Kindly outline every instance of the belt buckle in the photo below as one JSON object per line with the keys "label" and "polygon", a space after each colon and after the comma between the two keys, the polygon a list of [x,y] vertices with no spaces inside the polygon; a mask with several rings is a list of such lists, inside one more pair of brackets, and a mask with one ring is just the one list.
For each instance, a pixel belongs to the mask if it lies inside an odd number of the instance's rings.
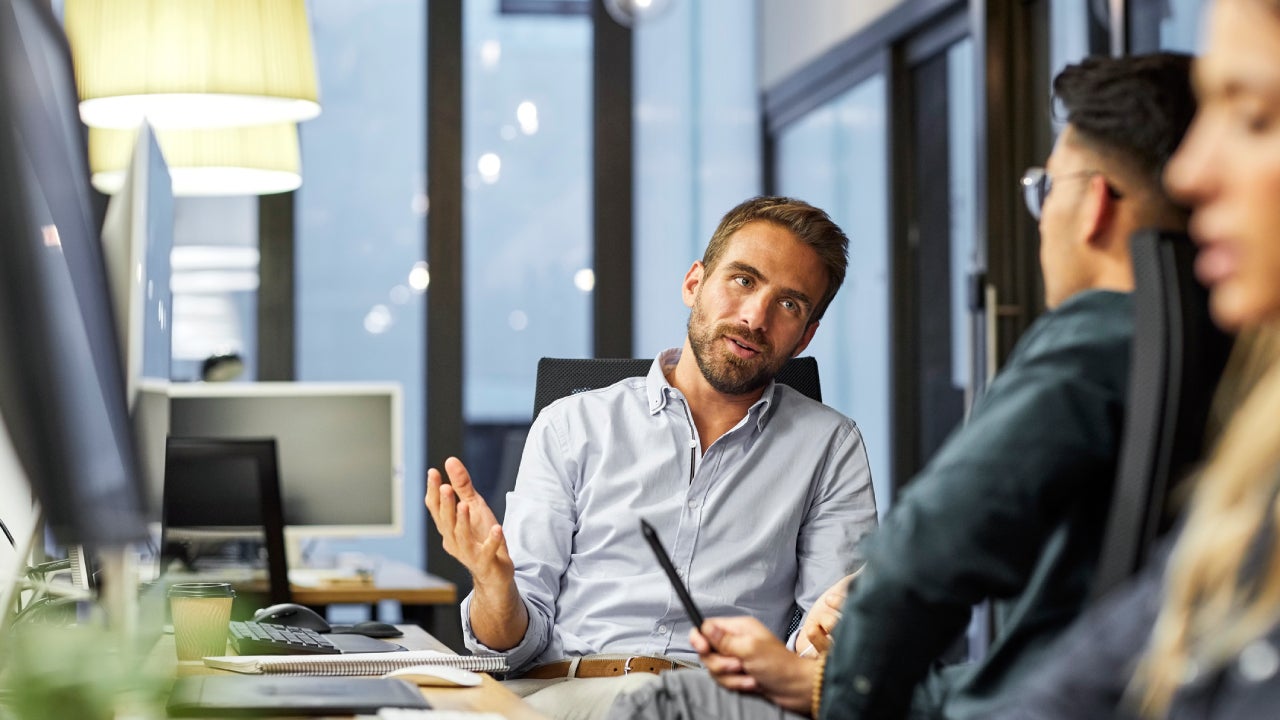
{"label": "belt buckle", "polygon": [[632,671],[630,666],[631,661],[635,659],[635,656],[631,656],[626,658],[624,662],[623,673],[624,676],[629,675]]}

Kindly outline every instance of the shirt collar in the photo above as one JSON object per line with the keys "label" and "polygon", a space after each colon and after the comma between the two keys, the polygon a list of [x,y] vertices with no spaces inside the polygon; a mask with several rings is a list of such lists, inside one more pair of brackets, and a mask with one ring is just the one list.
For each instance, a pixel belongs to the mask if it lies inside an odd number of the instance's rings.
{"label": "shirt collar", "polygon": [[[682,348],[670,348],[659,353],[649,371],[646,382],[649,412],[654,415],[661,412],[671,397],[678,397],[683,399],[683,395],[667,381],[665,371],[674,368],[682,354]],[[777,384],[775,380],[771,380],[764,390],[761,396],[749,409],[747,415],[749,421],[753,415],[758,430],[763,430],[770,415]]]}
{"label": "shirt collar", "polygon": [[678,391],[666,380],[665,371],[669,368],[674,368],[683,352],[680,348],[670,348],[659,353],[651,366],[646,382],[649,409],[651,414],[656,415],[665,407],[669,396],[678,394]]}

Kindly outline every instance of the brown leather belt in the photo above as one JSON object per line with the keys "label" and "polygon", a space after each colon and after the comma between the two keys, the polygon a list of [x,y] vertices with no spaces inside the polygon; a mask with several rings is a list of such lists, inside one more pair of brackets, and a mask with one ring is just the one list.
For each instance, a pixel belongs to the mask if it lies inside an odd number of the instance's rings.
{"label": "brown leather belt", "polygon": [[520,677],[534,679],[551,679],[568,677],[587,678],[617,677],[634,673],[658,674],[665,671],[691,666],[684,663],[666,658],[650,656],[633,656],[595,657],[587,657],[565,660],[539,665],[525,673]]}

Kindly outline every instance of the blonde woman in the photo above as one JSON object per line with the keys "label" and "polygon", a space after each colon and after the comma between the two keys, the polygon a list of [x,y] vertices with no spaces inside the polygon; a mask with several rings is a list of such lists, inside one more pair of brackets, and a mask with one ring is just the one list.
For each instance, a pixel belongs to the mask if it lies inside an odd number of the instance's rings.
{"label": "blonde woman", "polygon": [[1159,566],[1127,594],[1114,599],[1070,633],[1059,650],[1058,662],[1041,675],[1018,709],[1002,717],[1039,718],[1088,718],[1135,715],[1146,718],[1280,718],[1280,422],[1280,353],[1275,342],[1280,326],[1280,0],[1217,0],[1210,10],[1204,55],[1194,71],[1201,110],[1165,175],[1170,191],[1193,207],[1191,231],[1200,247],[1196,274],[1211,290],[1211,312],[1220,326],[1249,334],[1251,356],[1238,366],[1243,397],[1201,475],[1186,523],[1161,574]]}

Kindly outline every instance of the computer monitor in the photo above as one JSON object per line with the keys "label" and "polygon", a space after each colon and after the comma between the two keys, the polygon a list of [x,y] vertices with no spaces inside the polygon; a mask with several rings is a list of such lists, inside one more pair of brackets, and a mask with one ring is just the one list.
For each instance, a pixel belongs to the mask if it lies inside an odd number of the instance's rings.
{"label": "computer monitor", "polygon": [[255,566],[265,559],[271,604],[292,601],[287,571],[276,444],[274,439],[214,439],[170,436],[167,442],[161,553],[161,573],[168,573],[176,562],[195,575],[193,579],[217,579],[229,560],[235,568]]}
{"label": "computer monitor", "polygon": [[170,172],[150,126],[144,122],[137,132],[134,149],[120,189],[109,201],[101,235],[102,244],[114,309],[117,338],[122,351],[126,397],[143,472],[150,477],[163,473],[168,422],[168,392],[172,351],[172,305],[170,259],[174,243],[174,204]]}
{"label": "computer monitor", "polygon": [[[401,389],[398,384],[265,383],[174,383],[170,388],[170,433],[174,436],[217,438],[276,438],[286,533],[291,538],[346,536],[389,536],[403,533],[403,433]],[[151,487],[152,498],[159,498],[160,487]]]}
{"label": "computer monitor", "polygon": [[60,544],[96,547],[109,580],[102,601],[109,623],[127,636],[137,626],[136,593],[129,566],[131,544],[147,539],[143,487],[126,404],[124,380],[89,176],[84,126],[80,122],[69,46],[49,4],[40,0],[12,0],[0,4],[0,197],[0,349],[0,411],[15,453],[40,505],[45,523]]}
{"label": "computer monitor", "polygon": [[69,48],[49,5],[39,0],[15,0],[0,4],[0,189],[0,317],[0,410],[20,464],[42,506],[45,520],[61,544],[86,543],[101,547],[120,547],[146,538],[144,499],[125,397],[124,380],[90,186],[84,132],[79,119]]}

